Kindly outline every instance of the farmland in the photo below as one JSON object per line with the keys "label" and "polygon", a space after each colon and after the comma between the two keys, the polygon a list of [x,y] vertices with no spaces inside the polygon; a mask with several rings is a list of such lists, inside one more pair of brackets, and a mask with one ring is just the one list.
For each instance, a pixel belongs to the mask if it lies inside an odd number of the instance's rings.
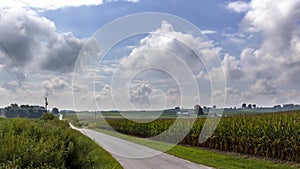
{"label": "farmland", "polygon": [[57,118],[50,120],[51,118],[47,117],[40,120],[38,119],[8,119],[0,118],[0,168],[122,168],[112,157],[112,156],[87,137],[83,136],[80,132],[70,129],[68,123],[64,121],[59,121]]}
{"label": "farmland", "polygon": [[[286,161],[300,163],[300,111],[292,111],[290,112],[253,115],[242,115],[223,117],[213,135],[205,142],[200,144],[198,140],[201,130],[205,121],[205,118],[198,118],[193,125],[191,129],[183,140],[175,140],[180,137],[178,136],[176,130],[168,130],[174,123],[175,119],[170,118],[162,119],[158,119],[147,123],[132,121],[122,118],[112,118],[106,119],[107,124],[100,120],[86,122],[86,125],[92,128],[110,129],[110,126],[114,128],[118,132],[145,138],[156,136],[165,131],[167,133],[166,137],[154,137],[158,140],[168,142],[173,142],[180,141],[181,144],[199,147],[205,147],[223,151],[234,152],[281,160],[282,161]],[[183,118],[178,121],[181,123],[176,123],[178,129],[182,130],[192,122],[189,118]]]}

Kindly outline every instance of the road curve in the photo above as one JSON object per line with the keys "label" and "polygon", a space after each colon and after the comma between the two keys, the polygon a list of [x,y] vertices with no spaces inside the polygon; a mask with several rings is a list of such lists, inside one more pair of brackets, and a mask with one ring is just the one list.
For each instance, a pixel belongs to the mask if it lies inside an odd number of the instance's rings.
{"label": "road curve", "polygon": [[[87,129],[76,129],[91,138],[95,141],[101,146],[113,155],[114,158],[126,169],[142,169],[140,168],[147,169],[212,169],[206,166],[196,164],[189,161],[178,158],[165,153],[163,153],[153,149],[121,139],[107,135],[102,133]],[[141,158],[131,158],[133,157],[137,157],[138,154]]]}

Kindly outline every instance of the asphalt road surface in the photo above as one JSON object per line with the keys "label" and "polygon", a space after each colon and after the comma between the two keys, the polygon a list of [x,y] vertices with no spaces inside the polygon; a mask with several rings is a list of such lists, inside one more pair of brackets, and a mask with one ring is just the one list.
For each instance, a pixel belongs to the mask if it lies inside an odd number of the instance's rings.
{"label": "asphalt road surface", "polygon": [[95,141],[101,146],[113,155],[114,158],[126,169],[210,169],[212,168],[201,165],[196,164],[186,160],[181,159],[153,149],[121,139],[107,135],[102,133],[87,129],[77,129]]}

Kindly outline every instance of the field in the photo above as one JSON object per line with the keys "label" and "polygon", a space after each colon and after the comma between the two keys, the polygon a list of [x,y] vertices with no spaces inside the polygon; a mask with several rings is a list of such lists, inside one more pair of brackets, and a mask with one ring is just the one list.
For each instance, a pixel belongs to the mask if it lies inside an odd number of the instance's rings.
{"label": "field", "polygon": [[50,120],[24,119],[6,119],[0,118],[0,168],[122,168],[113,158],[113,157],[90,139],[81,134],[80,132],[70,129],[67,122],[60,121],[57,119]]}
{"label": "field", "polygon": [[[198,118],[191,129],[183,140],[176,140],[179,136],[177,135],[178,131],[174,130],[168,130],[170,126],[174,124],[175,119],[169,118],[164,118],[145,123],[143,119],[141,122],[132,121],[122,118],[107,118],[105,123],[103,120],[96,120],[85,121],[85,125],[91,128],[111,129],[112,126],[118,132],[145,138],[156,136],[165,131],[167,132],[167,137],[155,137],[155,139],[166,142],[173,142],[180,141],[180,144],[202,147],[206,147],[223,151],[234,152],[252,155],[292,162],[299,163],[300,161],[300,111],[292,111],[294,112],[275,113],[255,115],[242,115],[223,117],[213,135],[205,142],[201,144],[198,141],[199,135],[205,120],[205,118]],[[180,130],[184,130],[192,121],[188,118],[182,118],[178,124],[177,129]]]}

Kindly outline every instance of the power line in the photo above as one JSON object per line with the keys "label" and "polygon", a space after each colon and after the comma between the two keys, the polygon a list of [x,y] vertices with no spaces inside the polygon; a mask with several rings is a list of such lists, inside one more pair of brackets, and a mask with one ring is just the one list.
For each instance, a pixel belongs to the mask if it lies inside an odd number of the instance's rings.
{"label": "power line", "polygon": [[[2,49],[1,51],[3,52],[4,56],[2,60],[3,61],[5,61],[7,57],[8,58],[11,60],[6,63],[1,62],[4,64],[3,67],[8,74],[15,80],[17,81],[19,85],[26,94],[30,96],[36,101],[38,101],[38,99],[31,94],[33,93],[31,93],[25,89],[25,88],[22,84],[22,82],[26,81],[29,85],[30,84],[25,75],[23,70],[22,69],[17,63],[15,59],[11,56],[10,56],[8,51],[4,44],[0,41],[0,45]],[[8,65],[10,64],[15,67],[17,72],[14,72],[7,68],[7,64]]]}

